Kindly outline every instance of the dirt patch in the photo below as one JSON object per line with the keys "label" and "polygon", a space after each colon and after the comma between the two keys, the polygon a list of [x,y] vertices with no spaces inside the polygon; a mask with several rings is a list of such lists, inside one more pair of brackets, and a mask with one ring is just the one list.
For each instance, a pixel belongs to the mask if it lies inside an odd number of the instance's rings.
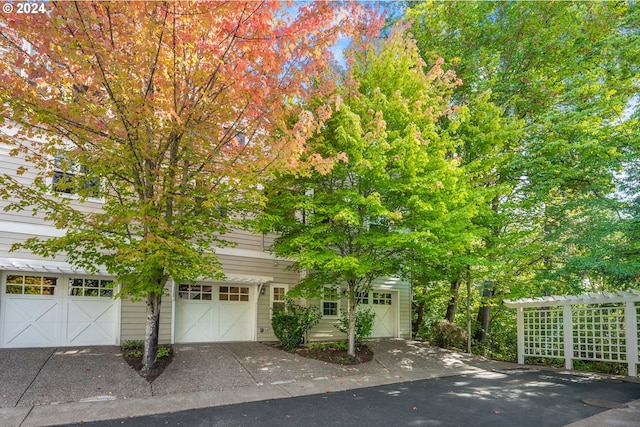
{"label": "dirt patch", "polygon": [[346,350],[329,346],[318,346],[304,347],[290,352],[307,358],[319,360],[330,363],[344,365],[355,365],[365,363],[371,361],[374,355],[372,350],[364,344],[356,345],[356,359],[351,358],[348,354]]}
{"label": "dirt patch", "polygon": [[141,376],[151,383],[159,376],[161,375],[166,368],[173,361],[174,355],[173,347],[168,346],[162,346],[169,349],[169,354],[157,359],[157,363],[156,368],[150,371],[146,374],[142,372],[143,363],[142,362],[142,348],[136,348],[123,350],[123,357],[128,364]]}

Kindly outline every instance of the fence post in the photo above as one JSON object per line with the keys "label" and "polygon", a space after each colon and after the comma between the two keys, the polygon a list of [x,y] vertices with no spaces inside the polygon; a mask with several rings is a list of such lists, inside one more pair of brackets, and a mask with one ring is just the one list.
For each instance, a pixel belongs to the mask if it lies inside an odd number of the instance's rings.
{"label": "fence post", "polygon": [[634,301],[627,301],[625,304],[625,324],[626,358],[628,365],[628,376],[637,377],[638,351],[638,341],[637,318],[636,306]]}
{"label": "fence post", "polygon": [[524,364],[524,347],[525,343],[524,336],[524,318],[523,307],[517,307],[516,311],[517,319],[517,352],[518,364]]}
{"label": "fence post", "polygon": [[572,306],[568,304],[563,306],[563,330],[564,338],[563,336],[564,348],[565,368],[569,370],[573,369],[573,335],[572,312]]}

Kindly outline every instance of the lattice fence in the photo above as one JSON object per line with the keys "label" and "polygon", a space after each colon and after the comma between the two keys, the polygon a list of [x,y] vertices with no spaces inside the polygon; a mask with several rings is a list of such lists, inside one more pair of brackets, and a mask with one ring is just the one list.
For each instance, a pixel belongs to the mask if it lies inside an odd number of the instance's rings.
{"label": "lattice fence", "polygon": [[538,357],[561,358],[564,356],[563,323],[563,309],[540,309],[529,309],[524,311],[524,355]]}
{"label": "lattice fence", "polygon": [[538,357],[564,359],[567,369],[573,368],[573,360],[582,360],[627,363],[629,376],[636,376],[638,371],[640,344],[640,291],[620,292],[613,293],[591,294],[579,296],[559,296],[511,301],[504,301],[506,305],[517,309],[518,329],[518,363],[524,363],[524,357]]}

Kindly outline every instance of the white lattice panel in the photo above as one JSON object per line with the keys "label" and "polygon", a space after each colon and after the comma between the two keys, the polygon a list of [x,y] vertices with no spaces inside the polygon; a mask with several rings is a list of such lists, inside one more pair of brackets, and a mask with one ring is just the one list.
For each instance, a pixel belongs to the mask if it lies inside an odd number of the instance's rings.
{"label": "white lattice panel", "polygon": [[542,308],[524,309],[524,355],[528,356],[558,358],[562,358],[564,354],[563,327],[563,312],[562,308],[554,308],[550,309]]}
{"label": "white lattice panel", "polygon": [[573,358],[587,360],[618,362],[626,361],[625,317],[623,306],[607,307],[591,306],[587,307],[580,306],[572,308],[573,328]]}

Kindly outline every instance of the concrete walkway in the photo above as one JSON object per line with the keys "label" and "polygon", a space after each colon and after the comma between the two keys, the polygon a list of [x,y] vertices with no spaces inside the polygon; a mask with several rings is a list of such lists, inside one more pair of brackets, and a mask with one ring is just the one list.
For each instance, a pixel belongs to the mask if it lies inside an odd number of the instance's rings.
{"label": "concrete walkway", "polygon": [[[370,341],[369,345],[375,353],[373,362],[355,366],[341,366],[299,357],[261,343],[223,343],[174,346],[175,358],[162,375],[150,384],[126,364],[118,347],[97,347],[42,349],[0,349],[0,426],[37,426],[75,423],[144,415],[262,400],[267,400],[454,375],[475,374],[497,370],[522,369],[519,365],[495,361],[428,346],[420,342],[396,339]],[[629,425],[628,420],[640,420],[640,400],[622,409],[609,410],[589,419],[574,423],[573,427],[612,425]]]}

